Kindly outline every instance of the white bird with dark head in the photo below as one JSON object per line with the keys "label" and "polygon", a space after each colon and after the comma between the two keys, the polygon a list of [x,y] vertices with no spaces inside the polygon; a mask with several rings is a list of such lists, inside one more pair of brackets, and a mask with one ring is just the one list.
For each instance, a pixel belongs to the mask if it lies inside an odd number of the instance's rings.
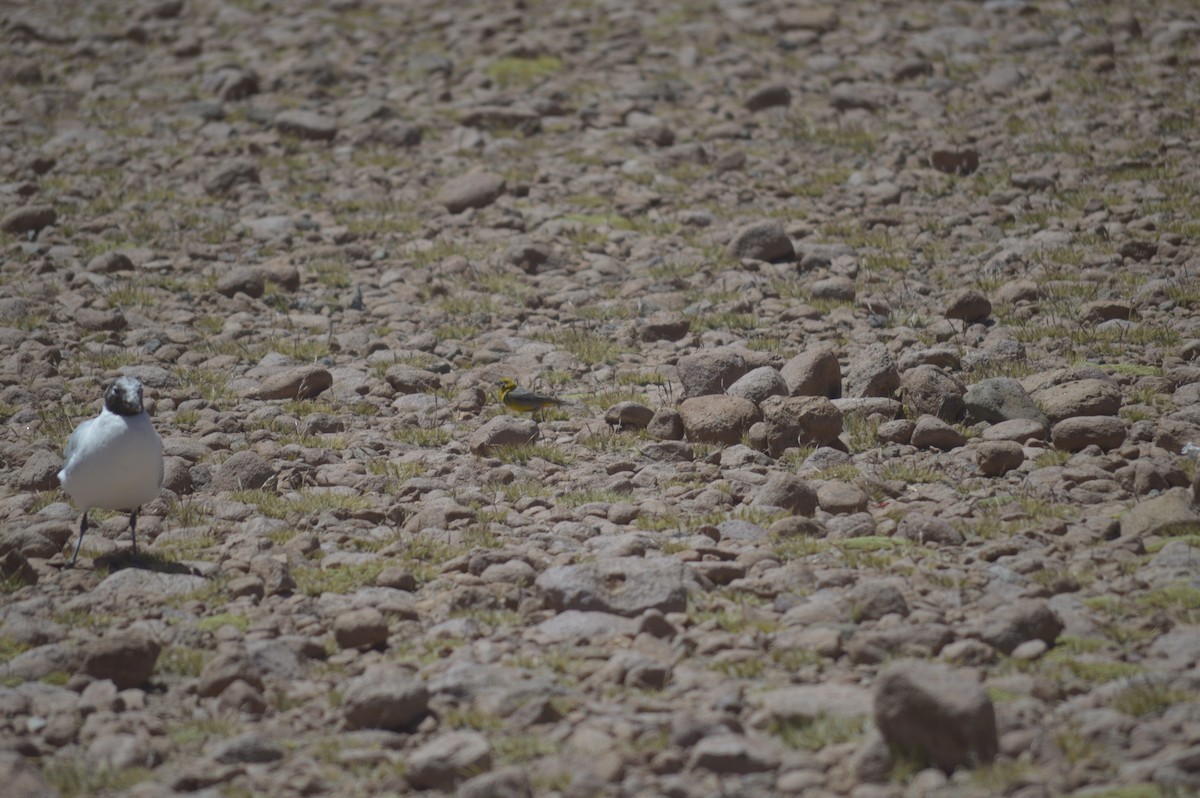
{"label": "white bird with dark head", "polygon": [[135,377],[121,376],[104,393],[104,406],[99,415],[80,424],[70,436],[65,452],[66,463],[58,475],[62,487],[82,512],[79,536],[71,561],[72,566],[76,562],[84,534],[88,527],[88,512],[94,508],[129,512],[133,551],[137,555],[136,522],[139,508],[159,496],[163,482],[163,444],[143,406],[143,386]]}

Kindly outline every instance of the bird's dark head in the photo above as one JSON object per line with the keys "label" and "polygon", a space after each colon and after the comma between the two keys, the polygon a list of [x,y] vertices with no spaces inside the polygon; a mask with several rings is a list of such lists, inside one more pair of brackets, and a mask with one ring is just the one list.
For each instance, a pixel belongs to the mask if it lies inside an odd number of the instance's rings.
{"label": "bird's dark head", "polygon": [[125,416],[135,416],[144,412],[143,399],[143,386],[135,377],[123,376],[115,380],[107,390],[104,397],[105,407],[114,414]]}

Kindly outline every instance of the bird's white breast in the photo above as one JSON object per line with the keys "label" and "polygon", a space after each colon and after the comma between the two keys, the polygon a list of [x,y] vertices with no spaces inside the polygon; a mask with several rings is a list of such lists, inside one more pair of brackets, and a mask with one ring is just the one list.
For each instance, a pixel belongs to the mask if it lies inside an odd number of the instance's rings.
{"label": "bird's white breast", "polygon": [[68,449],[68,461],[58,476],[65,491],[81,509],[99,508],[114,510],[132,510],[156,498],[161,490],[163,472],[162,441],[147,415],[123,416],[104,410],[99,416],[81,425],[72,436]]}

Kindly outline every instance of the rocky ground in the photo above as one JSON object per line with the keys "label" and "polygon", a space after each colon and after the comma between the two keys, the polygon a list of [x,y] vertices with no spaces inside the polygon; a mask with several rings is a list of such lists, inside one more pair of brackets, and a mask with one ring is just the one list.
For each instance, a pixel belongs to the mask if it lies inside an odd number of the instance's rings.
{"label": "rocky ground", "polygon": [[[0,8],[0,748],[5,796],[369,796],[419,791],[466,796],[1168,796],[1200,791],[1200,518],[1192,444],[1200,444],[1200,11],[1190,2],[856,2],[817,7],[765,0],[563,3],[211,0],[44,2]],[[167,455],[163,497],[143,509],[135,558],[122,514],[96,512],[77,568],[66,567],[78,516],[55,479],[67,433],[98,410],[103,387],[120,372],[140,377]],[[501,375],[567,400],[536,419],[518,418],[495,400]]]}

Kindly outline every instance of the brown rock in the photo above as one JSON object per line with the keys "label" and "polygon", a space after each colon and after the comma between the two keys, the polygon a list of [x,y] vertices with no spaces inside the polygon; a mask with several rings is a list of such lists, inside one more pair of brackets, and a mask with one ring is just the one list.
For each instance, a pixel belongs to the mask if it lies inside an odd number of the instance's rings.
{"label": "brown rock", "polygon": [[261,298],[265,291],[265,273],[258,267],[237,267],[223,274],[218,280],[216,286],[216,291],[227,297],[232,297],[239,293],[255,298]]}
{"label": "brown rock", "polygon": [[979,154],[976,150],[969,148],[957,149],[944,148],[933,150],[929,158],[930,165],[938,171],[950,174],[971,174],[977,170],[980,162]]}
{"label": "brown rock", "polygon": [[922,415],[916,422],[910,440],[911,445],[924,449],[929,448],[948,450],[963,446],[966,442],[966,437],[951,425],[931,415]]}
{"label": "brown rock", "polygon": [[369,648],[386,643],[388,636],[388,626],[383,614],[373,607],[365,607],[340,614],[334,621],[334,637],[340,648]]}
{"label": "brown rock", "polygon": [[777,472],[771,474],[766,483],[756,492],[752,505],[780,507],[799,515],[812,516],[818,505],[818,493],[811,485],[794,474]]}
{"label": "brown rock", "polygon": [[1024,461],[1024,451],[1020,444],[1009,440],[998,440],[996,441],[986,441],[977,446],[974,451],[975,458],[982,473],[986,476],[1000,476],[1019,467]]}
{"label": "brown rock", "polygon": [[919,415],[926,414],[934,416],[947,423],[953,423],[961,419],[965,410],[964,397],[967,388],[957,379],[938,366],[928,365],[921,365],[905,371],[901,379],[901,387],[904,403]]}
{"label": "brown rock", "polygon": [[892,746],[921,755],[945,771],[987,764],[993,760],[998,750],[998,737],[994,707],[986,691],[979,683],[958,671],[940,664],[915,661],[903,661],[888,666],[876,681],[875,722],[885,740]]}
{"label": "brown rock", "polygon": [[672,558],[609,557],[586,563],[554,567],[542,572],[536,580],[537,587],[557,611],[577,610],[585,612],[603,612],[630,618],[639,616],[652,608],[664,613],[683,611],[688,606],[683,563]]}
{"label": "brown rock", "polygon": [[451,213],[459,213],[470,208],[482,208],[491,204],[502,195],[506,187],[506,180],[498,174],[485,171],[476,171],[461,176],[450,181],[444,185],[435,198],[435,202],[443,206]]}
{"label": "brown rock", "polygon": [[846,383],[846,397],[889,397],[901,384],[899,372],[895,362],[885,346],[878,344],[873,344],[851,356]]}
{"label": "brown rock", "polygon": [[275,474],[273,467],[263,457],[253,450],[246,449],[235,453],[225,460],[217,469],[211,486],[214,491],[256,490],[262,488]]}
{"label": "brown rock", "polygon": [[128,256],[118,251],[109,251],[93,257],[86,265],[87,271],[98,273],[113,273],[121,271],[130,271],[134,270],[134,264]]}
{"label": "brown rock", "polygon": [[1084,304],[1079,311],[1081,321],[1093,323],[1099,323],[1115,319],[1128,320],[1132,312],[1132,305],[1126,300],[1096,300]]}
{"label": "brown rock", "polygon": [[745,100],[744,105],[747,110],[754,112],[773,107],[783,107],[789,105],[792,99],[790,90],[785,85],[779,84],[770,84],[757,89]]}
{"label": "brown rock", "polygon": [[777,458],[786,448],[808,445],[826,446],[833,443],[842,432],[843,419],[841,411],[829,400],[823,397],[787,397],[771,396],[760,404],[766,428],[768,454]]}
{"label": "brown rock", "polygon": [[275,128],[281,133],[311,140],[332,140],[337,134],[337,124],[335,120],[314,112],[296,109],[280,112],[275,119]]}
{"label": "brown rock", "polygon": [[121,690],[139,687],[147,681],[152,673],[161,649],[160,644],[144,631],[136,628],[112,632],[86,645],[83,651],[83,671],[96,679],[109,679]]}
{"label": "brown rock", "polygon": [[691,320],[682,314],[666,311],[658,311],[639,323],[639,337],[646,343],[662,340],[671,341],[679,341],[688,334],[691,324]]}
{"label": "brown rock", "polygon": [[486,456],[498,448],[504,447],[528,445],[534,443],[540,435],[538,425],[534,420],[508,415],[502,415],[493,418],[471,434],[468,440],[471,451],[477,455]]}
{"label": "brown rock", "polygon": [[984,294],[976,289],[964,288],[951,295],[943,315],[949,319],[957,319],[969,324],[984,320],[991,314],[992,308],[991,303]]}
{"label": "brown rock", "polygon": [[728,348],[702,351],[679,358],[676,368],[683,389],[682,398],[686,399],[703,395],[724,394],[727,388],[750,370],[741,354]]}
{"label": "brown rock", "polygon": [[940,545],[955,546],[961,545],[964,541],[963,535],[947,521],[938,517],[921,513],[909,513],[901,521],[897,529],[897,536],[922,544],[932,542]]}
{"label": "brown rock", "polygon": [[408,782],[418,789],[450,790],[473,775],[491,768],[491,747],[486,737],[476,731],[451,731],[440,735],[416,750],[408,757],[405,777]]}
{"label": "brown rock", "polygon": [[63,459],[59,454],[42,450],[36,450],[13,476],[12,484],[21,491],[43,491],[52,490],[59,485],[57,474],[63,465]]}
{"label": "brown rock", "polygon": [[817,498],[819,506],[826,512],[837,515],[864,511],[868,505],[868,496],[863,489],[854,484],[835,480],[822,483],[817,489]]}
{"label": "brown rock", "polygon": [[1126,437],[1125,423],[1119,418],[1112,416],[1077,416],[1063,419],[1051,428],[1051,440],[1057,449],[1074,452],[1095,444],[1105,451],[1122,446]]}
{"label": "brown rock", "polygon": [[267,400],[301,400],[314,398],[332,386],[333,378],[327,369],[313,365],[305,365],[287,369],[264,378],[257,386],[251,388],[244,394],[247,398]]}
{"label": "brown rock", "polygon": [[1063,623],[1045,601],[1038,599],[1019,599],[993,611],[980,621],[978,637],[1004,654],[1010,654],[1019,645],[1029,640],[1040,640],[1048,645],[1053,645],[1063,629]]}
{"label": "brown rock", "polygon": [[780,371],[792,396],[823,396],[830,399],[841,398],[842,388],[841,384],[842,378],[840,364],[835,352],[830,347],[814,347],[795,356],[784,365]]}
{"label": "brown rock", "polygon": [[1071,381],[1047,387],[1035,392],[1033,396],[1052,423],[1068,418],[1082,416],[1116,416],[1121,406],[1120,390],[1116,384],[1109,380],[1089,378]]}
{"label": "brown rock", "polygon": [[751,259],[772,262],[794,260],[796,255],[793,243],[787,235],[782,224],[775,220],[765,220],[751,223],[739,228],[728,245],[726,251],[729,257],[737,259]]}
{"label": "brown rock", "polygon": [[725,395],[706,395],[686,399],[679,405],[679,412],[687,438],[694,442],[723,444],[728,445],[739,443],[752,424],[759,419],[759,412],[753,402],[743,398]]}
{"label": "brown rock", "polygon": [[348,682],[342,699],[341,710],[347,727],[351,729],[378,729],[402,731],[411,727],[427,712],[428,692],[424,684],[402,668],[389,664],[371,666],[363,675],[353,678]]}
{"label": "brown rock", "polygon": [[37,233],[42,229],[57,223],[57,214],[54,208],[48,205],[32,205],[15,209],[4,216],[0,221],[0,232],[21,236],[31,233]]}

